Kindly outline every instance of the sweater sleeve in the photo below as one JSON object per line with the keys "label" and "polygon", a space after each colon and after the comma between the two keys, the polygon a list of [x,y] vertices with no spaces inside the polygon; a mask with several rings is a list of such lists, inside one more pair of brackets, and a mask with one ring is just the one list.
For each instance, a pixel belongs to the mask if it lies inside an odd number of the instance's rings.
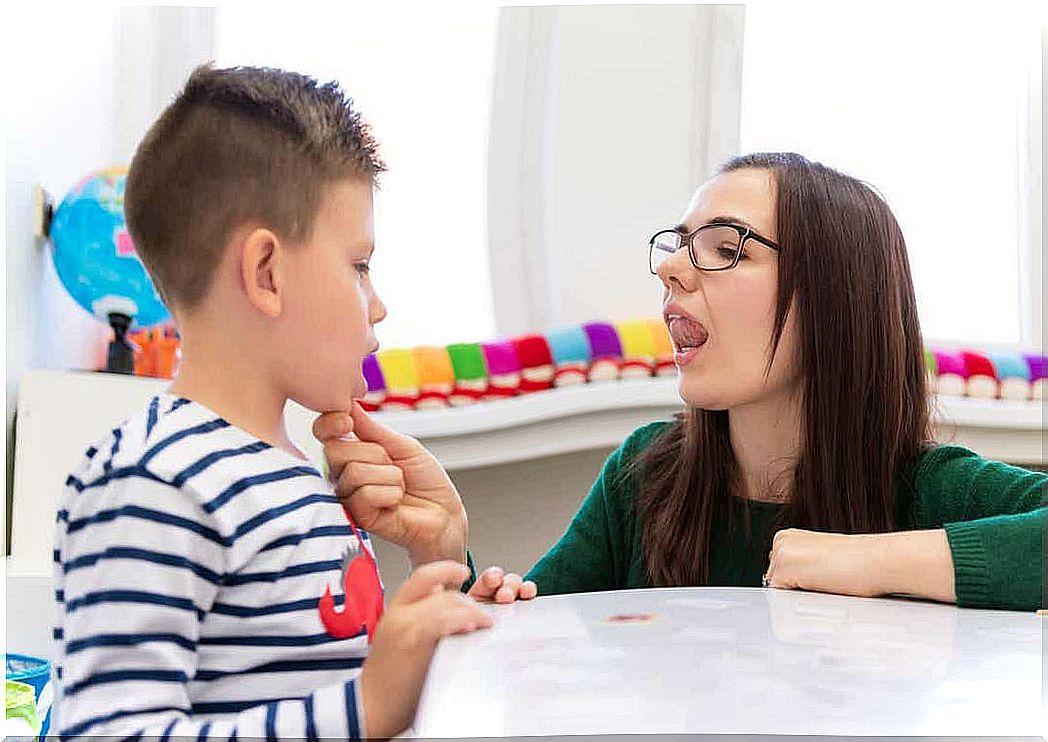
{"label": "sweater sleeve", "polygon": [[475,562],[471,551],[467,549],[466,554],[466,565],[469,570],[469,576],[460,588],[461,592],[466,593],[475,585],[478,575],[476,569]]}
{"label": "sweater sleeve", "polygon": [[608,457],[585,499],[561,538],[529,572],[525,579],[536,581],[540,595],[602,591],[624,588],[631,560],[633,543],[635,483],[625,470],[631,459],[637,455],[667,423],[660,422],[647,425],[635,431]]}
{"label": "sweater sleeve", "polygon": [[915,528],[944,528],[953,558],[957,604],[961,606],[1032,610],[1044,605],[1045,535],[1048,522],[1048,475],[985,459],[966,449],[956,446],[941,446],[927,454],[917,469],[914,521]]}

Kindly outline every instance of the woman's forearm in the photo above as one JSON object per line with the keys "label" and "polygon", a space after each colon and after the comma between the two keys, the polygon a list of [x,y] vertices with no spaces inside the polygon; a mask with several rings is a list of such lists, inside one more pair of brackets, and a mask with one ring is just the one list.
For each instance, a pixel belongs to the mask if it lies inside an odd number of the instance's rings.
{"label": "woman's forearm", "polygon": [[876,564],[880,589],[885,594],[905,594],[950,603],[956,602],[953,558],[945,530],[944,529],[888,533],[872,536],[876,544]]}
{"label": "woman's forearm", "polygon": [[775,588],[808,590],[866,597],[903,594],[950,603],[956,603],[953,557],[945,530],[908,531],[878,534],[844,534],[817,532],[798,529],[784,529],[774,536],[766,584]]}

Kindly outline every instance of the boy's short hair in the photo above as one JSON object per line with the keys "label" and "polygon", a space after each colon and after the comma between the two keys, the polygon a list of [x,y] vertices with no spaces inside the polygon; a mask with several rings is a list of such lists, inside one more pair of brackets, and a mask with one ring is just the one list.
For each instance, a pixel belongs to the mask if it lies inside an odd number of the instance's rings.
{"label": "boy's short hair", "polygon": [[255,222],[291,242],[302,242],[310,237],[325,185],[336,179],[359,177],[373,182],[385,168],[369,129],[336,82],[322,84],[302,74],[271,68],[240,67],[218,69],[209,64],[195,68],[182,91],[149,130],[133,157],[126,183],[124,204],[127,226],[138,253],[167,305],[190,309],[204,299],[233,228]]}

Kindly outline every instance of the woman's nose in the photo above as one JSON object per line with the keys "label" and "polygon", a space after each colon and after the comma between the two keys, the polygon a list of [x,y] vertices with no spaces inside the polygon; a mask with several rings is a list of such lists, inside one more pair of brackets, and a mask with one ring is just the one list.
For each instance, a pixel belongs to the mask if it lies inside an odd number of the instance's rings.
{"label": "woman's nose", "polygon": [[665,258],[657,268],[658,277],[665,287],[671,290],[677,288],[684,292],[694,291],[696,287],[696,276],[698,272],[691,263],[687,249],[683,247],[675,253]]}

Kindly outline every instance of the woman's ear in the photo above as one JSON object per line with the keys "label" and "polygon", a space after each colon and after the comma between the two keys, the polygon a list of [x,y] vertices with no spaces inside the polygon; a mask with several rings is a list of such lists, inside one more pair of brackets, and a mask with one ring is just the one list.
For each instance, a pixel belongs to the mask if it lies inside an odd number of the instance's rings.
{"label": "woman's ear", "polygon": [[248,300],[254,307],[267,316],[273,318],[279,317],[282,311],[283,271],[286,267],[283,261],[283,246],[276,234],[270,230],[256,227],[249,232],[240,244],[240,263],[239,268],[242,285]]}

